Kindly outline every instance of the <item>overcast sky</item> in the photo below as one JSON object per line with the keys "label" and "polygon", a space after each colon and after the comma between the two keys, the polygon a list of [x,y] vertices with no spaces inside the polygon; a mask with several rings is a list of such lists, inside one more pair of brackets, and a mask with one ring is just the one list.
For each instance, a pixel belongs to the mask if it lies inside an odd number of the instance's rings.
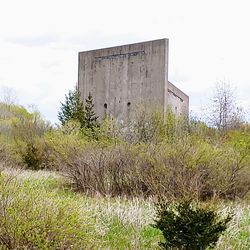
{"label": "overcast sky", "polygon": [[0,0],[0,90],[2,95],[7,86],[15,91],[21,105],[35,105],[46,119],[56,122],[60,104],[68,90],[73,88],[77,80],[78,55],[79,51],[163,38],[169,38],[170,44],[169,53],[169,80],[190,96],[190,109],[197,112],[206,105],[211,96],[215,83],[222,80],[230,82],[236,89],[239,102],[248,113],[250,109],[250,35],[249,27],[250,21],[249,0],[122,0],[87,0]]}

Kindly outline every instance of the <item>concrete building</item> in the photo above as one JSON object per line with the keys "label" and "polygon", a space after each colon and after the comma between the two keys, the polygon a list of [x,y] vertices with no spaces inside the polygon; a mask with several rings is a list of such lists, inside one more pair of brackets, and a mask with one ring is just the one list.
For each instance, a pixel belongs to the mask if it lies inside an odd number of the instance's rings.
{"label": "concrete building", "polygon": [[101,118],[110,115],[115,118],[121,120],[126,120],[137,106],[139,104],[147,103],[151,106],[166,112],[168,108],[171,108],[175,114],[179,115],[188,113],[189,103],[189,97],[168,81],[168,53],[169,43],[168,39],[156,40],[113,47],[81,52],[79,53],[78,72],[78,88],[81,93],[82,99],[85,100],[90,92],[93,97],[96,114]]}

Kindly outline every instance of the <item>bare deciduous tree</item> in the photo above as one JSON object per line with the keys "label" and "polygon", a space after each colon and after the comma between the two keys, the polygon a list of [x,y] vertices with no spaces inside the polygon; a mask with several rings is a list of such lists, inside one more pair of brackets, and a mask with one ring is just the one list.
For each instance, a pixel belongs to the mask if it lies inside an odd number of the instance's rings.
{"label": "bare deciduous tree", "polygon": [[237,105],[236,99],[235,96],[235,91],[230,84],[224,81],[221,81],[216,84],[214,96],[211,98],[212,104],[210,108],[210,118],[211,124],[217,128],[221,131],[224,131],[230,129],[239,127],[242,123],[244,118],[243,117],[243,109]]}
{"label": "bare deciduous tree", "polygon": [[3,102],[7,104],[16,104],[18,101],[17,94],[16,96],[16,91],[14,89],[4,86],[2,88],[1,86],[0,94],[1,92],[0,97],[0,102]]}

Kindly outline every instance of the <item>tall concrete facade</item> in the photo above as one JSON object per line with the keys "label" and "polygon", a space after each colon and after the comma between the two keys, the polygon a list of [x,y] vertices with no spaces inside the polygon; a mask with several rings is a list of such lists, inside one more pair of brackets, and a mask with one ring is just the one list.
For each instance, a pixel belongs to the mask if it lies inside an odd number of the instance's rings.
{"label": "tall concrete facade", "polygon": [[78,72],[78,88],[81,94],[82,99],[85,100],[90,92],[94,101],[96,115],[103,119],[108,114],[119,120],[124,120],[128,119],[135,108],[140,104],[150,104],[146,106],[155,107],[165,113],[169,107],[177,114],[188,114],[189,97],[168,81],[168,39],[157,40],[125,45],[82,52],[79,53]]}

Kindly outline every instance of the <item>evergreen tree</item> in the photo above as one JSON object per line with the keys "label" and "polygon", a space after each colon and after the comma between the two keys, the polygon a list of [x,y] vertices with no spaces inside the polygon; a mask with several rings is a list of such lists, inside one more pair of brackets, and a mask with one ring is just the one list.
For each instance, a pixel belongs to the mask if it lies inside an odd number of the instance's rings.
{"label": "evergreen tree", "polygon": [[93,99],[91,94],[89,91],[89,94],[85,101],[84,112],[84,119],[85,127],[87,128],[94,129],[94,128],[99,126],[99,125],[97,121],[98,118],[95,114],[94,109]]}
{"label": "evergreen tree", "polygon": [[68,95],[65,95],[66,101],[65,99],[65,103],[61,103],[61,107],[59,112],[58,114],[58,118],[62,125],[64,125],[67,121],[71,120],[75,120],[80,122],[82,128],[85,124],[84,113],[84,107],[80,97],[80,93],[76,87],[73,91],[69,91]]}

